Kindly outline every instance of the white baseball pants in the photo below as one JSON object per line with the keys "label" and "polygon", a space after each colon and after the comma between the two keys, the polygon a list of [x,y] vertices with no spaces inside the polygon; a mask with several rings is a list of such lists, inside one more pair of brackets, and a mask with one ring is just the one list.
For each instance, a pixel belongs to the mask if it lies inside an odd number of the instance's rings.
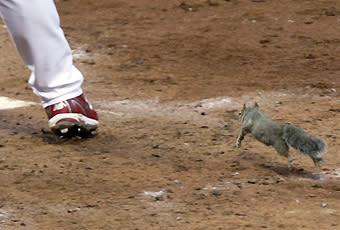
{"label": "white baseball pants", "polygon": [[83,77],[81,73],[73,64],[72,52],[68,43],[60,26],[59,16],[53,0],[0,0],[0,13],[3,20],[6,25],[18,51],[26,66],[32,71],[29,81],[34,93],[40,97],[43,107],[46,107],[55,103],[78,96],[82,93],[81,85],[83,81]]}

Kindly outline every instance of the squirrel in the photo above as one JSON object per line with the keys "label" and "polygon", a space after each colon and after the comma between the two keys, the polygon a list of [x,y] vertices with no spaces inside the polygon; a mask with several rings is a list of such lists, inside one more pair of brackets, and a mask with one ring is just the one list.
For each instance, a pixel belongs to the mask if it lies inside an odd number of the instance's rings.
{"label": "squirrel", "polygon": [[246,134],[250,133],[259,141],[269,146],[273,146],[278,153],[283,156],[288,158],[288,168],[293,170],[293,160],[289,152],[289,146],[309,156],[314,162],[315,166],[320,167],[324,159],[320,156],[326,152],[327,146],[323,140],[310,136],[304,129],[288,124],[281,125],[274,122],[259,110],[259,106],[255,101],[254,108],[248,107],[244,104],[242,109],[239,113],[239,119],[241,122],[241,129],[237,139],[236,145],[237,149],[241,147],[241,143]]}

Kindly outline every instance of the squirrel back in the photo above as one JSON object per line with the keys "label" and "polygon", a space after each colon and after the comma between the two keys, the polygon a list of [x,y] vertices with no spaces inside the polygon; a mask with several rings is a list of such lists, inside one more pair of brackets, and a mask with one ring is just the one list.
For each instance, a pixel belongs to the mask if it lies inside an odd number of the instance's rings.
{"label": "squirrel back", "polygon": [[243,112],[242,111],[240,115],[240,119],[242,124],[242,128],[249,131],[257,140],[267,145],[273,145],[277,140],[282,138],[283,133],[282,132],[282,126],[274,122],[261,111],[258,109],[258,105],[256,103],[254,108],[249,107],[245,108]]}

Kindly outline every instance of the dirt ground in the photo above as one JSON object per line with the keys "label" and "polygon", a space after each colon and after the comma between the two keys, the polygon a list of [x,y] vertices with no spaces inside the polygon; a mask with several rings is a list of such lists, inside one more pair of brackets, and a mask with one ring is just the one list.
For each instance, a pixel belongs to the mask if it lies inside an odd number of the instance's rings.
{"label": "dirt ground", "polygon": [[[74,52],[75,64],[85,75],[84,92],[99,113],[101,124],[98,137],[85,140],[79,139],[65,140],[56,138],[48,130],[46,115],[40,105],[10,110],[0,110],[0,229],[132,229],[201,229],[340,229],[340,157],[338,153],[340,126],[340,2],[335,0],[282,0],[142,0],[134,1],[112,0],[56,0],[61,19],[61,24]],[[268,116],[278,123],[291,123],[304,128],[312,135],[324,139],[329,146],[324,165],[318,170],[309,158],[292,149],[295,168],[292,172],[287,169],[287,160],[277,154],[273,148],[264,145],[247,135],[241,148],[237,149],[235,144],[239,129],[238,113],[244,103],[251,105],[256,101]],[[27,84],[29,73],[16,52],[4,26],[0,28],[0,96],[40,103]]]}

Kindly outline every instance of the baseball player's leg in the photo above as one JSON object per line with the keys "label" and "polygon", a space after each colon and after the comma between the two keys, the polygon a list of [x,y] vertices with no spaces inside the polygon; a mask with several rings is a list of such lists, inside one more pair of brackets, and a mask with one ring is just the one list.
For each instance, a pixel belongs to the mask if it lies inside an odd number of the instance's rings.
{"label": "baseball player's leg", "polygon": [[73,65],[72,52],[61,28],[58,14],[53,0],[0,0],[0,13],[8,29],[20,55],[26,65],[32,72],[29,82],[34,92],[40,97],[42,104],[48,115],[50,128],[60,136],[71,130],[79,132],[86,135],[96,129],[98,124],[98,116],[82,94],[81,85],[83,81],[83,77],[80,71]]}
{"label": "baseball player's leg", "polygon": [[72,98],[78,96],[82,93],[81,86],[83,79],[82,73],[73,66],[72,53],[70,48],[59,23],[59,17],[56,9],[53,0],[0,0],[0,12],[21,57],[26,65],[32,72],[29,82],[35,92],[41,99],[43,106],[46,107],[60,101]]}

